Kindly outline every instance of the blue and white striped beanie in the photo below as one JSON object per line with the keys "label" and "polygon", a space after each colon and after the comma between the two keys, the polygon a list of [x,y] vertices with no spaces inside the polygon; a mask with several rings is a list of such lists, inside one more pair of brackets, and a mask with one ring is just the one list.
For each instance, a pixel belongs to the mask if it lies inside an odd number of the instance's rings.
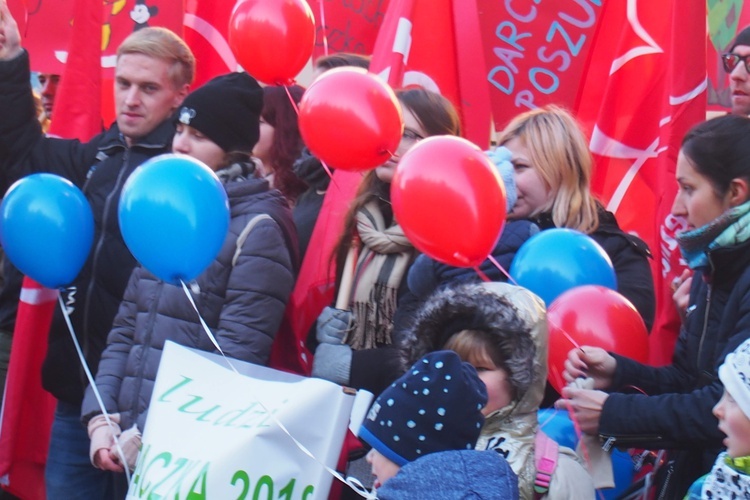
{"label": "blue and white striped beanie", "polygon": [[377,398],[361,427],[359,437],[400,467],[427,454],[443,451],[474,449],[484,422],[481,410],[487,403],[486,387],[471,364],[462,361],[454,351],[436,351],[428,354],[415,363],[410,370],[397,380]]}

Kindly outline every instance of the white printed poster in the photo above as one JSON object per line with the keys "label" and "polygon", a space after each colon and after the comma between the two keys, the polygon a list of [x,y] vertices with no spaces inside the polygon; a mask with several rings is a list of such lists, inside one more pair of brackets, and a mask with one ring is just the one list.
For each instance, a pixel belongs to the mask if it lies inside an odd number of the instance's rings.
{"label": "white printed poster", "polygon": [[[333,477],[322,464],[334,469],[341,450],[354,398],[339,386],[323,380],[302,377],[239,361],[230,360],[238,373],[233,372],[221,356],[191,349],[167,341],[160,363],[143,437],[143,445],[128,493],[127,499],[168,498],[172,499],[307,500],[327,498]],[[311,458],[294,443],[295,439],[316,458]]]}

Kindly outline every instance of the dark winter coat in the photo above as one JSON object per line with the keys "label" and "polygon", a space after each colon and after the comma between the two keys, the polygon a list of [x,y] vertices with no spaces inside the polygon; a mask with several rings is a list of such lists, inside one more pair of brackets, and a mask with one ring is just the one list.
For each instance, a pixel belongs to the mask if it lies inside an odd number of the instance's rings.
{"label": "dark winter coat", "polygon": [[614,390],[629,385],[636,386],[647,394],[611,394],[604,405],[600,420],[600,433],[604,439],[611,438],[614,446],[636,446],[654,449],[676,449],[681,451],[673,453],[667,498],[682,498],[693,481],[710,470],[722,446],[723,435],[717,428],[718,422],[711,410],[721,397],[723,387],[718,378],[718,369],[726,355],[750,337],[750,242],[732,247],[713,250],[709,253],[710,269],[696,271],[693,278],[688,311],[674,353],[671,365],[657,368],[643,365],[617,355],[617,367],[613,384]]}
{"label": "dark winter coat", "polygon": [[[655,297],[653,281],[649,260],[651,253],[646,243],[636,236],[624,232],[619,226],[613,214],[600,207],[599,212],[599,227],[589,236],[603,248],[612,262],[617,281],[617,291],[630,301],[635,307],[646,324],[647,332],[651,329],[655,316]],[[542,230],[556,227],[549,214],[543,214],[534,219]]]}
{"label": "dark winter coat", "polygon": [[429,454],[403,466],[395,476],[387,480],[383,486],[377,490],[377,497],[382,500],[422,500],[445,499],[508,500],[518,499],[519,495],[516,475],[502,456],[494,451],[462,450],[464,451],[449,451]]}
{"label": "dark winter coat", "polygon": [[[266,364],[274,336],[279,327],[294,280],[293,252],[289,250],[296,243],[291,215],[285,200],[277,190],[269,190],[267,181],[254,179],[226,184],[231,210],[231,220],[228,234],[217,257],[190,287],[198,310],[217,340],[223,352],[229,357],[259,364]],[[136,423],[142,432],[163,347],[167,339],[182,345],[208,351],[216,351],[182,288],[164,283],[140,266],[133,273],[107,342],[96,378],[107,411],[121,414],[121,426],[124,430]],[[101,412],[90,387],[83,402],[82,414],[84,423],[94,415]],[[244,240],[237,238],[244,233]]]}
{"label": "dark winter coat", "polygon": [[[69,308],[73,328],[91,369],[95,372],[109,332],[130,275],[137,262],[124,243],[118,223],[118,207],[121,190],[129,175],[146,160],[169,151],[174,131],[171,121],[165,121],[147,136],[128,146],[116,125],[84,144],[76,140],[52,139],[44,136],[36,119],[30,82],[28,53],[24,53],[11,61],[0,62],[0,153],[0,169],[5,185],[27,174],[39,171],[51,172],[65,177],[82,189],[92,208],[95,226],[94,242],[88,259],[79,275],[62,296]],[[49,336],[49,347],[43,366],[43,386],[58,399],[73,404],[80,404],[84,390],[88,383],[61,312],[57,310]]]}

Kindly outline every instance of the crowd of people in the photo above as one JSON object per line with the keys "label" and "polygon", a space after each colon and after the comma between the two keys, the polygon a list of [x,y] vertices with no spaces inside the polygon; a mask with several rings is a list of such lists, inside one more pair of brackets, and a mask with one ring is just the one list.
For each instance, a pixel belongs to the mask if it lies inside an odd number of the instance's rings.
{"label": "crowd of people", "polygon": [[[307,340],[314,353],[311,375],[378,395],[359,432],[374,479],[360,478],[381,498],[596,498],[597,480],[591,454],[555,443],[541,428],[537,410],[554,405],[569,412],[586,442],[596,447],[669,450],[652,492],[662,498],[750,498],[750,142],[750,27],[740,32],[722,62],[731,79],[733,113],[696,124],[683,138],[676,168],[677,193],[671,213],[686,220],[688,229],[677,236],[688,268],[673,296],[684,320],[670,366],[652,367],[590,345],[570,350],[562,376],[568,384],[559,395],[548,383],[546,306],[534,293],[510,283],[497,267],[484,262],[479,270],[451,267],[419,253],[396,220],[390,200],[390,186],[400,158],[419,141],[435,135],[461,135],[458,113],[448,99],[422,88],[396,90],[405,123],[400,143],[392,158],[363,176],[331,258],[336,270],[336,303],[324,308]],[[95,218],[95,245],[80,275],[61,293],[69,311],[55,313],[42,373],[43,386],[57,401],[44,482],[49,499],[124,498],[128,487],[124,470],[135,468],[162,349],[167,340],[206,351],[215,349],[182,289],[157,279],[130,254],[117,223],[117,203],[128,176],[144,162],[168,151],[196,157],[214,172],[226,190],[231,218],[228,234],[216,258],[190,286],[196,307],[226,356],[266,365],[330,181],[330,173],[304,145],[294,111],[305,90],[301,86],[263,87],[242,71],[220,76],[192,90],[196,61],[186,43],[168,29],[149,27],[135,31],[119,46],[115,71],[116,122],[87,143],[45,136],[59,76],[40,74],[41,96],[32,92],[29,55],[5,0],[0,4],[0,190],[28,174],[44,171],[62,175],[84,190]],[[572,114],[559,106],[549,106],[517,115],[497,134],[495,151],[488,152],[507,190],[508,222],[491,255],[507,267],[522,244],[541,231],[565,227],[589,235],[610,256],[619,290],[633,305],[649,329],[656,309],[649,248],[641,239],[623,230],[590,190],[594,163],[584,132]],[[6,260],[0,303],[0,373],[7,365],[21,276]],[[317,61],[316,74],[341,66],[368,67],[368,57],[337,53]],[[88,383],[65,319],[69,318],[102,399],[103,409]],[[346,488],[340,496],[352,499],[357,493]]]}

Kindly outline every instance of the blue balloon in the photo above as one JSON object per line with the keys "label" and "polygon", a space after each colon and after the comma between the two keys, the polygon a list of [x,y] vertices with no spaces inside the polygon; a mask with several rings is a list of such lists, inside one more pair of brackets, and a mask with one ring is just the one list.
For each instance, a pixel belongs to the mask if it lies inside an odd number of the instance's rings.
{"label": "blue balloon", "polygon": [[124,240],[134,257],[147,269],[157,277],[169,283],[177,284],[181,281],[189,282],[199,275],[216,257],[226,237],[229,224],[229,205],[224,187],[214,172],[203,163],[189,156],[176,154],[165,154],[154,158],[142,164],[131,174],[123,188],[119,205],[119,223]]}
{"label": "blue balloon", "polygon": [[566,410],[560,410],[552,408],[546,408],[538,410],[538,421],[541,430],[561,446],[564,446],[575,450],[578,440],[574,425]]}
{"label": "blue balloon", "polygon": [[22,178],[11,186],[0,205],[0,240],[8,258],[21,272],[48,288],[60,288],[71,283],[78,274],[86,261],[92,246],[94,233],[94,221],[90,204],[81,191],[69,181],[55,174],[41,173]]}
{"label": "blue balloon", "polygon": [[510,275],[519,285],[528,289],[538,295],[548,307],[561,293],[578,286],[587,285],[598,285],[617,290],[616,276],[611,261],[603,248],[590,237],[578,231],[561,228],[555,228],[540,232],[528,239],[517,252],[511,264]]}

